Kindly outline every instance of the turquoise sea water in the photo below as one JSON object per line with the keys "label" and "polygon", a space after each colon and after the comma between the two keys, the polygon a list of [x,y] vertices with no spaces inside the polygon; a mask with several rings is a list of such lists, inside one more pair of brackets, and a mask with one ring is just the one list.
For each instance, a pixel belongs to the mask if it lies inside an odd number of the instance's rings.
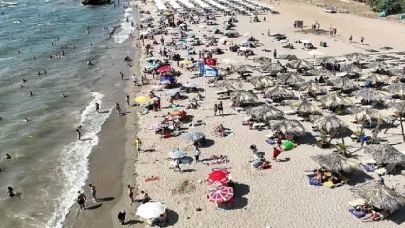
{"label": "turquoise sea water", "polygon": [[[110,110],[115,102],[111,97],[115,92],[123,87],[119,74],[125,56],[129,54],[129,44],[128,35],[132,30],[130,23],[124,21],[126,16],[133,20],[133,11],[123,8],[123,0],[119,6],[108,5],[99,7],[84,7],[76,0],[16,0],[17,7],[0,6],[0,74],[0,158],[0,185],[0,227],[61,227],[61,223],[75,199],[75,194],[85,182],[88,173],[87,158],[93,148],[98,142],[97,134],[110,113],[97,114],[94,109],[95,102],[101,103],[101,110]],[[11,186],[22,194],[12,200],[6,195],[7,186]],[[76,140],[75,129],[82,124],[83,138],[89,139],[82,142]],[[4,159],[6,152],[15,158],[10,161]],[[64,57],[51,60],[50,56],[60,56],[63,50]],[[88,66],[87,61],[93,62],[94,66]],[[118,27],[112,35],[111,32],[113,27]],[[27,122],[23,121],[24,117],[32,120]],[[29,96],[29,91],[33,92],[34,96]],[[68,97],[61,97],[64,92]]]}

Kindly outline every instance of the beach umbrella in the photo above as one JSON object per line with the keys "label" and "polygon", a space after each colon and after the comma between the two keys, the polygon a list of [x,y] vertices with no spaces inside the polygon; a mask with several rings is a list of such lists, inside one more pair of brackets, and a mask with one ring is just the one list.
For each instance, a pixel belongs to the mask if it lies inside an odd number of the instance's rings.
{"label": "beach umbrella", "polygon": [[179,159],[187,156],[187,155],[184,151],[178,150],[174,150],[176,151],[172,151],[168,153],[168,156],[172,159]]}
{"label": "beach umbrella", "polygon": [[227,202],[227,201],[231,200],[234,194],[233,188],[232,187],[222,186],[218,186],[218,187],[210,189],[208,193],[207,197],[210,202],[219,203]]}
{"label": "beach umbrella", "polygon": [[405,84],[403,83],[394,83],[389,85],[385,87],[384,86],[384,90],[390,93],[390,94],[394,94],[398,95],[403,96],[405,95]]}
{"label": "beach umbrella", "polygon": [[257,89],[263,89],[269,87],[275,86],[276,84],[273,80],[267,77],[260,76],[258,77],[254,77],[249,80],[250,83]]}
{"label": "beach umbrella", "polygon": [[257,57],[253,58],[253,62],[257,62],[261,64],[261,65],[268,64],[272,62],[272,59],[271,58],[260,56],[262,57]]}
{"label": "beach umbrella", "polygon": [[374,145],[370,145],[363,147],[366,154],[370,154],[377,163],[382,164],[390,164],[394,165],[401,164],[405,164],[405,154],[399,151],[391,145],[387,144],[372,144]]}
{"label": "beach umbrella", "polygon": [[286,71],[285,70],[285,67],[278,62],[276,63],[269,63],[264,65],[260,65],[262,66],[258,68],[261,72],[267,72],[271,74],[275,74]]}
{"label": "beach umbrella", "polygon": [[382,116],[377,110],[369,108],[357,108],[353,110],[354,112],[354,116],[355,120],[360,121],[375,119],[382,119]]}
{"label": "beach umbrella", "polygon": [[402,102],[394,102],[390,103],[390,106],[400,112],[405,112],[405,101],[400,101]]}
{"label": "beach umbrella", "polygon": [[333,57],[329,56],[325,56],[318,59],[321,63],[323,63],[333,64],[337,63],[337,60]]}
{"label": "beach umbrella", "polygon": [[332,79],[327,81],[327,84],[332,86],[336,88],[339,88],[343,90],[348,90],[357,88],[358,86],[354,81],[346,77],[342,77],[340,78]]}
{"label": "beach umbrella", "polygon": [[205,134],[202,132],[190,132],[185,135],[184,134],[184,139],[189,142],[194,142],[201,139],[205,137]]}
{"label": "beach umbrella", "polygon": [[193,64],[193,62],[189,60],[183,60],[178,63],[181,65],[188,65]]}
{"label": "beach umbrella", "polygon": [[285,134],[290,134],[296,136],[302,136],[306,134],[304,126],[298,121],[296,120],[282,119],[284,120],[275,120],[270,122],[271,129],[274,130],[278,130],[284,133]]}
{"label": "beach umbrella", "polygon": [[389,188],[384,184],[382,180],[377,181],[372,181],[359,184],[352,188],[351,192],[358,196],[362,198],[369,204],[379,209],[383,210],[387,210],[391,213],[405,205],[405,198],[400,195],[399,193],[394,190]]}
{"label": "beach umbrella", "polygon": [[360,53],[359,53],[353,52],[355,53],[351,53],[344,55],[347,59],[352,61],[356,61],[360,60],[365,59],[369,56],[368,55]]}
{"label": "beach umbrella", "polygon": [[259,101],[257,95],[251,92],[245,91],[239,90],[241,91],[236,91],[231,93],[231,100],[238,105],[242,105],[258,103]]}
{"label": "beach umbrella", "polygon": [[151,98],[147,96],[139,96],[135,98],[134,97],[134,101],[141,104],[144,103],[150,102],[151,100]]}
{"label": "beach umbrella", "polygon": [[321,114],[322,112],[316,103],[311,102],[305,99],[300,99],[302,100],[294,101],[290,102],[290,106],[297,108],[297,110],[298,114],[306,116],[308,115],[315,114]]}
{"label": "beach umbrella", "polygon": [[342,172],[347,173],[351,173],[357,170],[361,170],[359,163],[351,159],[348,159],[338,153],[333,153],[331,154],[322,154],[314,156],[311,156],[311,160],[312,159],[320,165],[320,166],[333,173],[340,173]]}
{"label": "beach umbrella", "polygon": [[187,88],[198,88],[199,86],[197,84],[193,83],[187,83],[183,86]]}
{"label": "beach umbrella", "polygon": [[278,73],[276,79],[283,83],[284,84],[296,84],[302,82],[306,81],[305,80],[302,76],[296,73],[280,73],[279,75]]}
{"label": "beach umbrella", "polygon": [[171,71],[172,69],[170,65],[162,65],[164,66],[160,66],[156,71],[159,73],[165,73]]}
{"label": "beach umbrella", "polygon": [[231,176],[229,171],[225,169],[221,169],[219,170],[215,170],[210,173],[205,181],[209,184],[221,185],[225,185],[231,180]]}
{"label": "beach umbrella", "polygon": [[388,97],[386,95],[379,91],[373,89],[367,88],[366,89],[362,89],[357,91],[352,92],[352,96],[359,97],[367,101],[377,101],[384,100]]}
{"label": "beach umbrella", "polygon": [[340,66],[340,71],[343,72],[345,71],[350,74],[360,74],[362,73],[362,69],[359,65],[353,64],[345,64]]}
{"label": "beach umbrella", "polygon": [[238,74],[251,73],[256,70],[254,66],[248,65],[241,65],[236,67],[235,66],[234,71],[238,73]]}
{"label": "beach umbrella", "polygon": [[327,116],[323,116],[316,118],[313,119],[313,124],[320,130],[328,133],[329,134],[332,132],[336,132],[336,131],[340,132],[346,129],[348,129],[348,126],[340,119],[337,116],[333,115],[325,115]]}
{"label": "beach umbrella", "polygon": [[216,88],[221,89],[219,90],[224,90],[235,91],[243,89],[243,84],[241,80],[237,79],[228,79],[226,80],[221,82],[217,82],[214,84]]}
{"label": "beach umbrella", "polygon": [[289,61],[286,65],[286,67],[288,67],[292,69],[299,69],[304,68],[311,69],[313,68],[313,64],[311,64],[307,61],[303,60],[293,60]]}
{"label": "beach umbrella", "polygon": [[286,55],[280,55],[279,58],[282,59],[290,61],[293,60],[299,60],[299,58],[295,55],[288,54]]}
{"label": "beach umbrella", "polygon": [[341,106],[349,106],[353,104],[353,102],[350,98],[346,97],[344,97],[339,93],[330,93],[319,98],[319,100],[325,108],[333,108]]}
{"label": "beach umbrella", "polygon": [[284,112],[268,104],[264,104],[259,106],[250,108],[246,110],[246,113],[257,119],[258,121],[267,122],[270,120],[274,120],[283,119],[284,117]]}
{"label": "beach umbrella", "polygon": [[300,88],[299,86],[299,90],[306,93],[312,93],[316,94],[325,92],[325,88],[324,88],[317,83],[315,83],[311,81],[312,82],[310,82],[303,84],[301,84]]}
{"label": "beach umbrella", "polygon": [[377,82],[389,82],[390,78],[388,76],[374,73],[370,73],[372,74],[365,75],[365,76],[361,78],[368,81]]}
{"label": "beach umbrella", "polygon": [[285,87],[279,86],[278,85],[273,87],[272,87],[265,90],[264,97],[268,98],[275,97],[293,98],[294,97],[294,93],[290,90]]}
{"label": "beach umbrella", "polygon": [[161,214],[165,213],[166,209],[167,209],[166,205],[163,204],[159,202],[146,202],[148,203],[142,204],[140,205],[137,210],[136,215],[140,216],[140,217],[148,219],[155,218],[159,217]]}
{"label": "beach umbrella", "polygon": [[171,84],[175,82],[177,80],[173,77],[166,76],[162,78],[161,77],[160,83],[165,84]]}

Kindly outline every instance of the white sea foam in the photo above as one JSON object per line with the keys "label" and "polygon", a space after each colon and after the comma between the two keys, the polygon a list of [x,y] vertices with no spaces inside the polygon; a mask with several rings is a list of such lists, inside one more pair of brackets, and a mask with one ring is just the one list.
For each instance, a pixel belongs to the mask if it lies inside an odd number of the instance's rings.
{"label": "white sea foam", "polygon": [[[134,10],[132,8],[128,8],[126,9],[125,10],[125,17],[124,22],[121,23],[121,28],[122,30],[117,34],[113,36],[115,42],[118,43],[122,43],[129,38],[131,33],[135,30],[135,27],[131,26],[131,21],[135,20],[131,12]],[[126,22],[126,18],[128,18],[128,22]]]}
{"label": "white sea foam", "polygon": [[55,212],[46,227],[52,228],[62,228],[65,218],[76,199],[77,193],[85,184],[89,173],[88,164],[88,159],[93,147],[99,143],[99,138],[97,134],[100,132],[103,124],[109,116],[111,112],[105,113],[97,113],[95,110],[95,103],[101,104],[101,101],[104,96],[97,92],[92,92],[93,99],[83,111],[81,114],[81,118],[80,123],[82,127],[81,131],[83,135],[82,137],[82,141],[75,141],[66,146],[61,153],[62,162],[61,163],[62,176],[61,178],[64,182],[64,186],[60,195],[61,197]]}

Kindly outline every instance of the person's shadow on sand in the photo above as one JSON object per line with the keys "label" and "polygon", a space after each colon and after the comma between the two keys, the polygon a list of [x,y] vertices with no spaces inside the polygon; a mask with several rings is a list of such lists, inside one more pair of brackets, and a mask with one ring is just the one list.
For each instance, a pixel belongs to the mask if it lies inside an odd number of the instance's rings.
{"label": "person's shadow on sand", "polygon": [[103,205],[100,203],[95,205],[85,208],[87,209],[85,210],[94,210],[99,208]]}
{"label": "person's shadow on sand", "polygon": [[141,224],[144,222],[137,220],[130,220],[126,222],[122,225],[132,225]]}

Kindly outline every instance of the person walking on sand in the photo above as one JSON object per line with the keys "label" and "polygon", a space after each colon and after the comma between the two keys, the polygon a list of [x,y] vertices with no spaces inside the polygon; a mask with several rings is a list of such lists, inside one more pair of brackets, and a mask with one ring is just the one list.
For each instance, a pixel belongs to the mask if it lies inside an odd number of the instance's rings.
{"label": "person walking on sand", "polygon": [[199,156],[200,158],[201,153],[200,149],[199,149],[197,144],[194,144],[194,155],[196,163],[199,162]]}
{"label": "person walking on sand", "polygon": [[126,214],[125,210],[121,210],[118,214],[118,215],[117,217],[120,223],[120,225],[124,225],[125,224],[125,220]]}
{"label": "person walking on sand", "polygon": [[363,35],[362,37],[361,35],[360,41],[363,46],[364,39]]}
{"label": "person walking on sand", "polygon": [[180,159],[174,159],[174,167],[173,169],[175,172],[177,168],[181,173],[182,171],[180,167]]}
{"label": "person walking on sand", "polygon": [[277,157],[281,154],[281,148],[276,146],[276,147],[273,148],[273,160],[277,161]]}
{"label": "person walking on sand", "polygon": [[85,204],[86,198],[86,196],[82,193],[79,191],[78,192],[77,201],[79,205],[81,210],[86,210]]}
{"label": "person walking on sand", "polygon": [[127,189],[128,195],[130,199],[130,204],[131,206],[134,201],[134,197],[133,199],[134,192],[133,194],[134,187],[133,187],[129,185],[127,185]]}
{"label": "person walking on sand", "polygon": [[125,97],[126,101],[127,105],[128,103],[128,106],[132,106],[130,104],[130,99],[129,95],[126,95],[126,99]]}
{"label": "person walking on sand", "polygon": [[218,109],[218,105],[216,104],[214,104],[214,116],[218,115],[217,114]]}
{"label": "person walking on sand", "polygon": [[135,74],[133,74],[132,78],[131,76],[132,81],[135,86],[137,85],[137,79]]}
{"label": "person walking on sand", "polygon": [[218,110],[219,114],[223,117],[224,114],[223,109],[223,104],[221,100],[220,103],[218,105]]}
{"label": "person walking on sand", "polygon": [[14,189],[10,186],[8,186],[7,190],[7,194],[8,194],[10,198],[14,198],[16,196],[14,192]]}
{"label": "person walking on sand", "polygon": [[138,152],[142,151],[141,150],[142,142],[139,138],[138,136],[135,140],[135,144]]}
{"label": "person walking on sand", "polygon": [[349,40],[350,43],[352,43],[353,37],[354,36],[350,35]]}
{"label": "person walking on sand", "polygon": [[76,132],[78,140],[81,141],[81,137],[82,135],[80,131],[78,130],[80,129],[76,129]]}
{"label": "person walking on sand", "polygon": [[90,189],[94,204],[96,201],[97,203],[96,191],[97,193],[96,188],[94,185],[90,184],[89,185]]}
{"label": "person walking on sand", "polygon": [[119,103],[116,103],[116,110],[118,115],[122,114],[121,113],[121,109]]}

